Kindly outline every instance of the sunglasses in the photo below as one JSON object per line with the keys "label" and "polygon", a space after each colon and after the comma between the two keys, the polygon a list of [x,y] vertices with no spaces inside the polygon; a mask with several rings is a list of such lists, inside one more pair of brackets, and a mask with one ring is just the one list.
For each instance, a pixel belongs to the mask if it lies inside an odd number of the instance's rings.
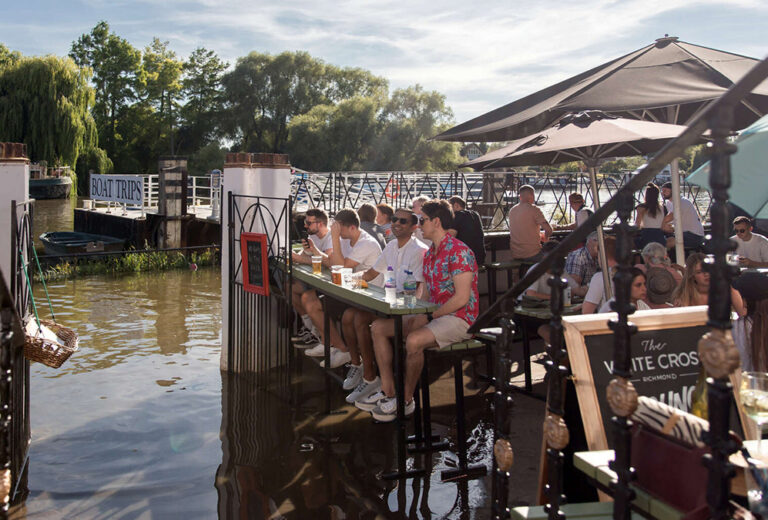
{"label": "sunglasses", "polygon": [[412,223],[412,220],[409,218],[393,218],[393,223],[401,223],[399,224],[406,225]]}
{"label": "sunglasses", "polygon": [[736,233],[738,234],[742,234],[747,232],[748,231],[745,227],[745,229],[735,229]]}
{"label": "sunglasses", "polygon": [[419,217],[419,224],[422,225],[428,220],[431,220],[431,217],[428,217],[423,216]]}

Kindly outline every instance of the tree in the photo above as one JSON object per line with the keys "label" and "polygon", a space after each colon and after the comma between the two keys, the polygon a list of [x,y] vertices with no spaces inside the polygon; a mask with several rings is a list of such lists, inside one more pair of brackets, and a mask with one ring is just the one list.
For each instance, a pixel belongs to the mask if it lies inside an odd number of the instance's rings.
{"label": "tree", "polygon": [[[171,154],[175,154],[174,137],[174,130],[178,116],[178,104],[182,88],[181,81],[183,62],[177,59],[176,53],[168,49],[168,42],[163,42],[155,37],[150,45],[145,48],[142,59],[143,72],[144,78],[143,85],[144,102],[154,109],[155,127],[152,132],[157,146],[156,151],[164,149]],[[167,142],[164,147],[160,144]]]}
{"label": "tree", "polygon": [[179,133],[179,147],[183,154],[198,150],[211,142],[220,132],[219,124],[221,120],[224,100],[222,93],[222,78],[228,64],[220,60],[215,53],[202,47],[198,47],[192,53],[184,64],[182,84],[182,94],[186,102],[181,108],[180,112],[182,123]]}
{"label": "tree", "polygon": [[432,171],[452,170],[460,163],[459,146],[455,143],[428,141],[431,137],[453,126],[453,114],[450,108],[445,105],[445,96],[435,91],[427,92],[419,85],[395,90],[380,117],[383,129],[375,147],[375,152],[369,159],[368,166],[372,169],[382,169]]}
{"label": "tree", "polygon": [[6,66],[10,66],[21,58],[21,54],[17,51],[12,51],[7,48],[4,44],[0,43],[0,70]]}
{"label": "tree", "polygon": [[141,88],[144,81],[141,65],[141,53],[126,40],[110,32],[109,25],[103,21],[97,24],[89,34],[84,34],[72,44],[70,55],[80,67],[89,67],[93,72],[93,82],[95,89],[95,103],[93,111],[94,117],[99,129],[100,141],[110,157],[114,158],[119,155],[122,138],[118,130],[119,121],[128,105],[138,98],[137,89]]}
{"label": "tree", "polygon": [[0,141],[23,142],[27,144],[30,158],[36,161],[44,161],[52,165],[68,165],[74,169],[81,154],[97,150],[98,141],[96,124],[89,111],[94,101],[93,89],[88,84],[89,72],[77,66],[71,59],[52,56],[40,57],[23,57],[10,60],[0,69]]}
{"label": "tree", "polygon": [[371,153],[371,149],[379,130],[378,114],[385,100],[374,96],[370,97],[356,97],[344,100],[336,105],[317,105],[305,114],[294,117],[289,124],[290,139],[288,145],[288,150],[292,163],[302,168],[317,171],[346,170],[361,170]]}

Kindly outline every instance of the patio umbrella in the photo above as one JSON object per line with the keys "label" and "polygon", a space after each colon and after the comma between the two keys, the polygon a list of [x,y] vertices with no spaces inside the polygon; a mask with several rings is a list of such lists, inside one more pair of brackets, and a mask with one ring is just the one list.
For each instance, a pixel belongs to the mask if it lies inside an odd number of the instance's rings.
{"label": "patio umbrella", "polygon": [[[624,117],[676,124],[687,124],[758,63],[756,59],[679,41],[676,37],[664,37],[647,46],[532,94],[452,128],[433,138],[448,141],[508,141],[538,132],[556,122],[567,113],[582,110],[602,110]],[[768,113],[768,79],[759,84],[734,110],[736,127],[744,127]],[[673,199],[679,201],[680,193],[677,160],[672,163]],[[676,232],[677,262],[682,263],[684,256],[681,232]],[[675,229],[681,229],[680,214],[675,212]]]}
{"label": "patio umbrella", "polygon": [[[730,157],[732,184],[729,190],[730,201],[739,206],[756,218],[768,218],[768,183],[766,183],[766,163],[768,163],[768,116],[765,116],[741,132],[736,140],[738,147],[737,152]],[[687,182],[709,189],[709,178],[710,166],[708,161],[686,178]]]}
{"label": "patio umbrella", "polygon": [[[600,207],[596,176],[600,161],[607,158],[649,154],[657,151],[670,140],[675,138],[685,130],[684,126],[621,118],[596,111],[587,111],[565,116],[555,125],[536,135],[514,141],[503,148],[493,151],[463,165],[479,169],[502,166],[515,166],[548,165],[577,160],[583,161],[588,168],[595,209]],[[604,247],[604,239],[601,226],[597,228],[600,245],[600,264],[604,273],[608,273]],[[609,276],[603,276],[607,296],[611,294]]]}

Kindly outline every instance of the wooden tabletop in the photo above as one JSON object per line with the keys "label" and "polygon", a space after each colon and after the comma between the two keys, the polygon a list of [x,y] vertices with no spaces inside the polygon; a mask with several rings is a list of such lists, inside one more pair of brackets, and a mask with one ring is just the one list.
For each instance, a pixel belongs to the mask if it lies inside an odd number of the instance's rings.
{"label": "wooden tabletop", "polygon": [[367,288],[351,290],[332,283],[329,270],[324,268],[320,275],[313,274],[311,265],[293,263],[292,275],[296,279],[301,281],[323,293],[335,299],[347,302],[355,306],[367,309],[381,315],[405,315],[424,314],[435,311],[440,305],[421,300],[416,301],[415,307],[411,308],[402,304],[402,295],[397,299],[401,304],[391,305],[385,301],[384,289],[371,285]]}
{"label": "wooden tabletop", "polygon": [[[528,307],[521,305],[517,305],[513,311],[516,315],[540,319],[543,320],[548,320],[552,318],[552,314],[549,306],[549,302],[547,302],[546,306],[540,307]],[[572,304],[574,305],[564,306],[563,313],[564,316],[581,314],[581,304]]]}

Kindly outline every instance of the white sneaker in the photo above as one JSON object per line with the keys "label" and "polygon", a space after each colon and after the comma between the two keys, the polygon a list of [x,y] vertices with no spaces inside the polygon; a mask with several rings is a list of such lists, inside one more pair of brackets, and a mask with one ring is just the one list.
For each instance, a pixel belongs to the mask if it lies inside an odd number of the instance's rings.
{"label": "white sneaker", "polygon": [[360,382],[353,392],[352,392],[345,398],[346,402],[351,404],[360,399],[362,399],[380,390],[381,386],[381,382],[379,377],[377,377],[371,382],[367,382],[364,378]]}
{"label": "white sneaker", "polygon": [[357,365],[351,364],[344,381],[342,386],[344,390],[352,390],[356,388],[363,380],[363,369],[361,365]]}
{"label": "white sneaker", "polygon": [[359,398],[353,402],[358,409],[369,412],[376,408],[380,401],[387,399],[386,395],[381,389],[367,396]]}
{"label": "white sneaker", "polygon": [[[351,356],[349,352],[344,352],[332,346],[330,357],[330,368],[337,368],[342,366],[351,361]],[[320,362],[320,367],[325,367],[325,359]]]}
{"label": "white sneaker", "polygon": [[[387,398],[379,402],[379,403],[371,412],[374,419],[380,422],[391,422],[395,420],[397,416],[397,400],[394,396],[393,398]],[[404,414],[407,417],[414,413],[415,407],[415,403],[413,399],[408,403],[406,403]]]}
{"label": "white sneaker", "polygon": [[325,347],[322,343],[318,343],[317,345],[304,351],[305,355],[312,357],[324,357]]}

